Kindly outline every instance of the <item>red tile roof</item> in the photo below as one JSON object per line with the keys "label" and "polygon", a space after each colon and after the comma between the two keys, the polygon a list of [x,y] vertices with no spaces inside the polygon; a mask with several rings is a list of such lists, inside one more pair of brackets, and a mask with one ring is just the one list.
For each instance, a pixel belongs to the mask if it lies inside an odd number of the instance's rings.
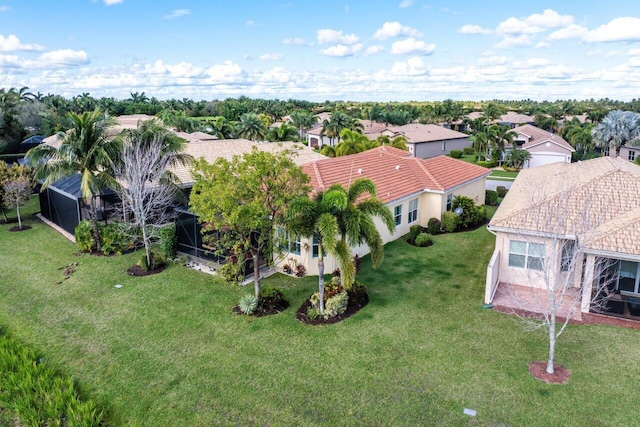
{"label": "red tile roof", "polygon": [[357,178],[364,177],[371,179],[376,185],[378,197],[386,203],[414,194],[425,191],[444,192],[473,180],[485,177],[490,173],[488,169],[446,156],[442,156],[426,159],[410,157],[406,151],[390,147],[380,147],[357,154],[320,160],[302,165],[303,170],[310,176],[312,186],[316,191],[323,190],[336,182],[346,187]]}

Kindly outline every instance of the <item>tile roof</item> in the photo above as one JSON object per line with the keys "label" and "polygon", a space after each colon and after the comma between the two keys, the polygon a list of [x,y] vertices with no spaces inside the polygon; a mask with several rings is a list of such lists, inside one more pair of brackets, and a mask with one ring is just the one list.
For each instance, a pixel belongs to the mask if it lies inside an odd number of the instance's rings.
{"label": "tile roof", "polygon": [[590,249],[640,255],[640,166],[619,158],[603,157],[576,163],[556,163],[523,170],[518,176],[490,223],[490,228],[542,234],[580,236]]}
{"label": "tile roof", "polygon": [[404,135],[409,143],[433,142],[451,139],[468,138],[468,135],[454,130],[448,129],[438,125],[430,124],[410,123],[402,126],[392,126],[388,127],[388,130],[392,131],[396,136],[400,134]]}
{"label": "tile roof", "polygon": [[315,191],[324,190],[336,182],[346,187],[357,178],[362,177],[371,179],[376,185],[378,197],[386,203],[414,194],[426,191],[437,192],[447,191],[468,182],[486,177],[490,173],[488,169],[446,156],[441,156],[428,159],[411,158],[406,151],[390,147],[379,147],[356,154],[316,161],[302,165],[303,170],[310,176],[312,185]]}
{"label": "tile roof", "polygon": [[528,149],[534,146],[549,142],[559,146],[570,152],[575,152],[574,148],[565,140],[560,136],[544,130],[532,125],[527,124],[522,126],[515,127],[512,131],[517,133],[517,134],[525,136],[526,142],[523,144],[522,149]]}
{"label": "tile roof", "polygon": [[[534,117],[528,115],[517,113],[512,111],[508,111],[508,112],[502,115],[497,122],[504,123],[509,123],[516,124],[534,122]],[[476,112],[468,113],[467,117],[472,120],[485,116],[483,112]]]}

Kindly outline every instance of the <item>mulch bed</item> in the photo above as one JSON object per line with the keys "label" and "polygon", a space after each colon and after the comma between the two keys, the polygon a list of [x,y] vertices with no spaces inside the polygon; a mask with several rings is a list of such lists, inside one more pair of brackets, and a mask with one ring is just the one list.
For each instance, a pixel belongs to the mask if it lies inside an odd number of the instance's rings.
{"label": "mulch bed", "polygon": [[547,361],[534,361],[529,364],[529,371],[535,378],[540,380],[546,383],[555,384],[563,384],[567,382],[571,374],[567,369],[560,365],[554,363],[554,374],[550,374],[546,372]]}
{"label": "mulch bed", "polygon": [[[259,306],[257,310],[250,316],[257,317],[261,317],[278,314],[282,312],[287,309],[290,305],[287,301],[282,300],[278,303],[274,304],[270,304],[266,306]],[[245,315],[240,309],[237,305],[232,308],[232,312],[239,315]]]}
{"label": "mulch bed", "polygon": [[311,325],[320,325],[337,323],[353,315],[369,303],[369,299],[366,295],[365,300],[362,304],[355,304],[349,303],[346,310],[343,314],[325,319],[324,317],[319,317],[312,319],[307,316],[307,311],[310,306],[311,308],[311,303],[308,298],[297,311],[295,315],[295,318],[303,323]]}
{"label": "mulch bed", "polygon": [[160,273],[161,272],[166,268],[166,265],[162,265],[151,270],[147,270],[137,265],[135,265],[127,269],[127,273],[132,276],[138,277],[147,276]]}
{"label": "mulch bed", "polygon": [[18,226],[14,226],[8,229],[8,231],[13,232],[17,232],[24,231],[32,229],[32,227],[31,226],[23,225],[22,229]]}

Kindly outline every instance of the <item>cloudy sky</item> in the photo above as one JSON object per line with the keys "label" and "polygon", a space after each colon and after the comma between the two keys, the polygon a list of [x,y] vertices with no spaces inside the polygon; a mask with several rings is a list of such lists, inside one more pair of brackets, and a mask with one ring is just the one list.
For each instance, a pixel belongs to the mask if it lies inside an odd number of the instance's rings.
{"label": "cloudy sky", "polygon": [[288,99],[373,101],[519,99],[540,100],[602,98],[625,100],[640,97],[640,1],[575,0],[522,2],[510,1],[364,0],[340,1],[279,0],[236,0],[216,1],[194,0],[0,0],[0,86],[6,88],[28,86],[33,92],[54,93],[69,97],[87,92],[96,97],[128,98],[131,91],[161,98],[219,99],[241,96]]}

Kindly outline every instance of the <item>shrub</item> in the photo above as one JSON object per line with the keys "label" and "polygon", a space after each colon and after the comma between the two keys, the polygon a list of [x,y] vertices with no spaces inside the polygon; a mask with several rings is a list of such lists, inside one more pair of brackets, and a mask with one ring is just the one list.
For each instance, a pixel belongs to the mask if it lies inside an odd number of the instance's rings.
{"label": "shrub", "polygon": [[173,259],[176,257],[177,245],[177,240],[176,229],[175,224],[171,224],[163,227],[159,230],[159,240],[160,250],[163,256],[167,259]]}
{"label": "shrub", "polygon": [[415,243],[417,246],[424,247],[431,245],[433,242],[432,238],[426,233],[421,233],[415,238]]}
{"label": "shrub", "polygon": [[146,253],[143,251],[137,263],[137,265],[147,271],[149,271],[162,266],[165,264],[165,259],[159,254],[152,252],[150,254],[151,263],[149,264],[147,260]]}
{"label": "shrub", "polygon": [[347,291],[343,291],[326,300],[325,306],[325,318],[335,317],[336,316],[342,314],[346,311],[348,304],[349,297]]}
{"label": "shrub", "polygon": [[356,280],[352,285],[347,291],[348,297],[352,304],[359,305],[363,305],[367,302],[368,298],[366,289],[365,285],[360,282]]}
{"label": "shrub", "polygon": [[422,231],[422,227],[419,225],[412,225],[410,228],[409,234],[409,238],[411,241],[415,241],[415,239]]}
{"label": "shrub", "polygon": [[307,315],[310,319],[314,320],[320,317],[321,316],[320,309],[315,307],[308,307],[307,310]]}
{"label": "shrub", "polygon": [[306,273],[306,269],[304,265],[299,263],[296,263],[295,269],[295,273],[296,277],[304,277]]}
{"label": "shrub", "polygon": [[503,169],[508,172],[516,172],[518,169],[514,167],[509,166],[505,164],[504,166],[503,164]]}
{"label": "shrub", "polygon": [[106,225],[100,225],[99,227],[102,240],[102,252],[107,255],[115,254],[120,255],[128,249],[130,242],[128,238],[124,233],[122,229],[122,225],[116,222]]}
{"label": "shrub", "polygon": [[505,197],[508,191],[508,189],[504,186],[498,186],[497,185],[496,190],[498,194],[498,197],[503,198]]}
{"label": "shrub", "polygon": [[492,168],[496,166],[497,166],[497,162],[493,161],[477,161],[477,165],[488,168]]}
{"label": "shrub", "polygon": [[470,227],[476,225],[481,222],[483,218],[480,217],[477,210],[475,205],[474,200],[465,196],[459,195],[454,197],[452,204],[452,209],[454,210],[457,208],[462,208],[462,212],[459,216],[460,220],[460,226],[464,228]]}
{"label": "shrub", "polygon": [[220,267],[217,271],[217,274],[227,282],[232,284],[236,284],[240,282],[242,278],[242,268],[240,263],[227,262]]}
{"label": "shrub", "polygon": [[441,229],[441,221],[435,217],[431,218],[430,218],[427,225],[427,229],[429,233],[434,235],[440,233]]}
{"label": "shrub", "polygon": [[243,314],[248,315],[254,314],[258,307],[259,301],[253,294],[248,293],[239,299],[238,307]]}
{"label": "shrub", "polygon": [[89,252],[93,251],[96,247],[92,237],[91,230],[90,222],[87,220],[83,220],[76,226],[75,231],[75,239],[78,246],[81,252]]}
{"label": "shrub", "polygon": [[474,154],[474,150],[473,147],[464,147],[463,150],[464,155],[472,155]]}
{"label": "shrub", "polygon": [[459,159],[462,158],[463,154],[463,151],[461,150],[451,150],[450,155],[453,158]]}
{"label": "shrub", "polygon": [[261,286],[259,294],[259,299],[261,303],[264,302],[268,304],[277,304],[283,301],[283,295],[282,291],[277,288],[269,286]]}
{"label": "shrub", "polygon": [[442,214],[442,229],[446,232],[451,232],[455,231],[458,226],[459,222],[459,218],[454,212],[447,211]]}
{"label": "shrub", "polygon": [[494,206],[498,204],[498,192],[493,190],[486,190],[485,193],[485,204],[492,206]]}

